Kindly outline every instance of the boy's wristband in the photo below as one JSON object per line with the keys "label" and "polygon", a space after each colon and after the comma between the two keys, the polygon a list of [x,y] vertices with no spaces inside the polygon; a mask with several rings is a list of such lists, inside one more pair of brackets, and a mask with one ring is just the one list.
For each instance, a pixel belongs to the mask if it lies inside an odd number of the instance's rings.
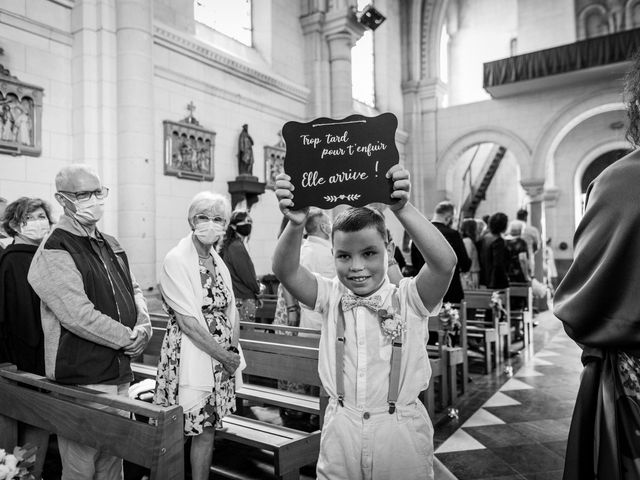
{"label": "boy's wristband", "polygon": [[290,305],[292,306],[287,306],[287,312],[299,312],[301,309],[299,305]]}

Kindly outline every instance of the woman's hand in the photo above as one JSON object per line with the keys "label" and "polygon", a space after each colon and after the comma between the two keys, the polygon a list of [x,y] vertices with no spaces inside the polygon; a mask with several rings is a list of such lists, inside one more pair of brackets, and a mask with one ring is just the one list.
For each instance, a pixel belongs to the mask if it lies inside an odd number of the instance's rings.
{"label": "woman's hand", "polygon": [[276,178],[276,189],[275,193],[279,203],[279,207],[284,216],[285,216],[295,225],[302,225],[306,220],[309,211],[309,207],[298,210],[294,210],[293,194],[294,186],[290,181],[291,177],[284,173],[280,173]]}
{"label": "woman's hand", "polygon": [[225,350],[224,349],[223,353],[218,360],[222,365],[226,372],[230,375],[234,374],[238,368],[240,364],[240,354],[231,351]]}

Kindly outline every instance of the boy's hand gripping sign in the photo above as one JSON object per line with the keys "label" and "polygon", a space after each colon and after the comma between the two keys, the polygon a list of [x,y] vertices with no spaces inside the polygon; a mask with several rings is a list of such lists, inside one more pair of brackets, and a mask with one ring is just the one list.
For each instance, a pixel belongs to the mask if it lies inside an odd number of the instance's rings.
{"label": "boy's hand gripping sign", "polygon": [[308,123],[288,122],[283,127],[283,136],[286,143],[285,170],[295,188],[293,193],[294,209],[312,206],[329,209],[341,204],[360,206],[375,202],[389,204],[393,202],[390,196],[393,190],[392,182],[384,176],[390,167],[399,162],[399,155],[395,143],[395,134],[398,123],[394,114],[385,113],[375,117],[367,117],[360,115],[352,115],[341,120],[336,120],[324,117]]}

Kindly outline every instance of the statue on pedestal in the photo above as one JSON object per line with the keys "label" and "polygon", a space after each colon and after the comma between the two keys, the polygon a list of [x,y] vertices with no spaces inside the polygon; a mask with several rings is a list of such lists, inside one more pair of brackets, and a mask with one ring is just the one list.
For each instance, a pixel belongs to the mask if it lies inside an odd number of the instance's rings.
{"label": "statue on pedestal", "polygon": [[248,132],[248,125],[244,124],[238,140],[238,166],[240,175],[253,175],[252,171],[254,160],[252,147],[254,143]]}

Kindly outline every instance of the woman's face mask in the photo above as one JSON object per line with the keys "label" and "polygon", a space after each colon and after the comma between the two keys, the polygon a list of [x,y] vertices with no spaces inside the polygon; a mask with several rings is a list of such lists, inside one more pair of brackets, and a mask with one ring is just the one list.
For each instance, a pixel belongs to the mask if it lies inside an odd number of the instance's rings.
{"label": "woman's face mask", "polygon": [[40,242],[49,231],[50,229],[50,225],[49,221],[46,217],[45,219],[39,219],[27,220],[25,225],[20,228],[20,235],[28,239],[33,241]]}
{"label": "woman's face mask", "polygon": [[212,245],[218,241],[225,231],[225,227],[222,223],[215,222],[212,220],[207,220],[209,221],[199,223],[195,226],[194,230],[194,234],[198,239],[202,243],[206,245]]}
{"label": "woman's face mask", "polygon": [[236,230],[239,235],[246,236],[250,235],[250,234],[252,230],[252,224],[246,224],[238,225],[236,226]]}

